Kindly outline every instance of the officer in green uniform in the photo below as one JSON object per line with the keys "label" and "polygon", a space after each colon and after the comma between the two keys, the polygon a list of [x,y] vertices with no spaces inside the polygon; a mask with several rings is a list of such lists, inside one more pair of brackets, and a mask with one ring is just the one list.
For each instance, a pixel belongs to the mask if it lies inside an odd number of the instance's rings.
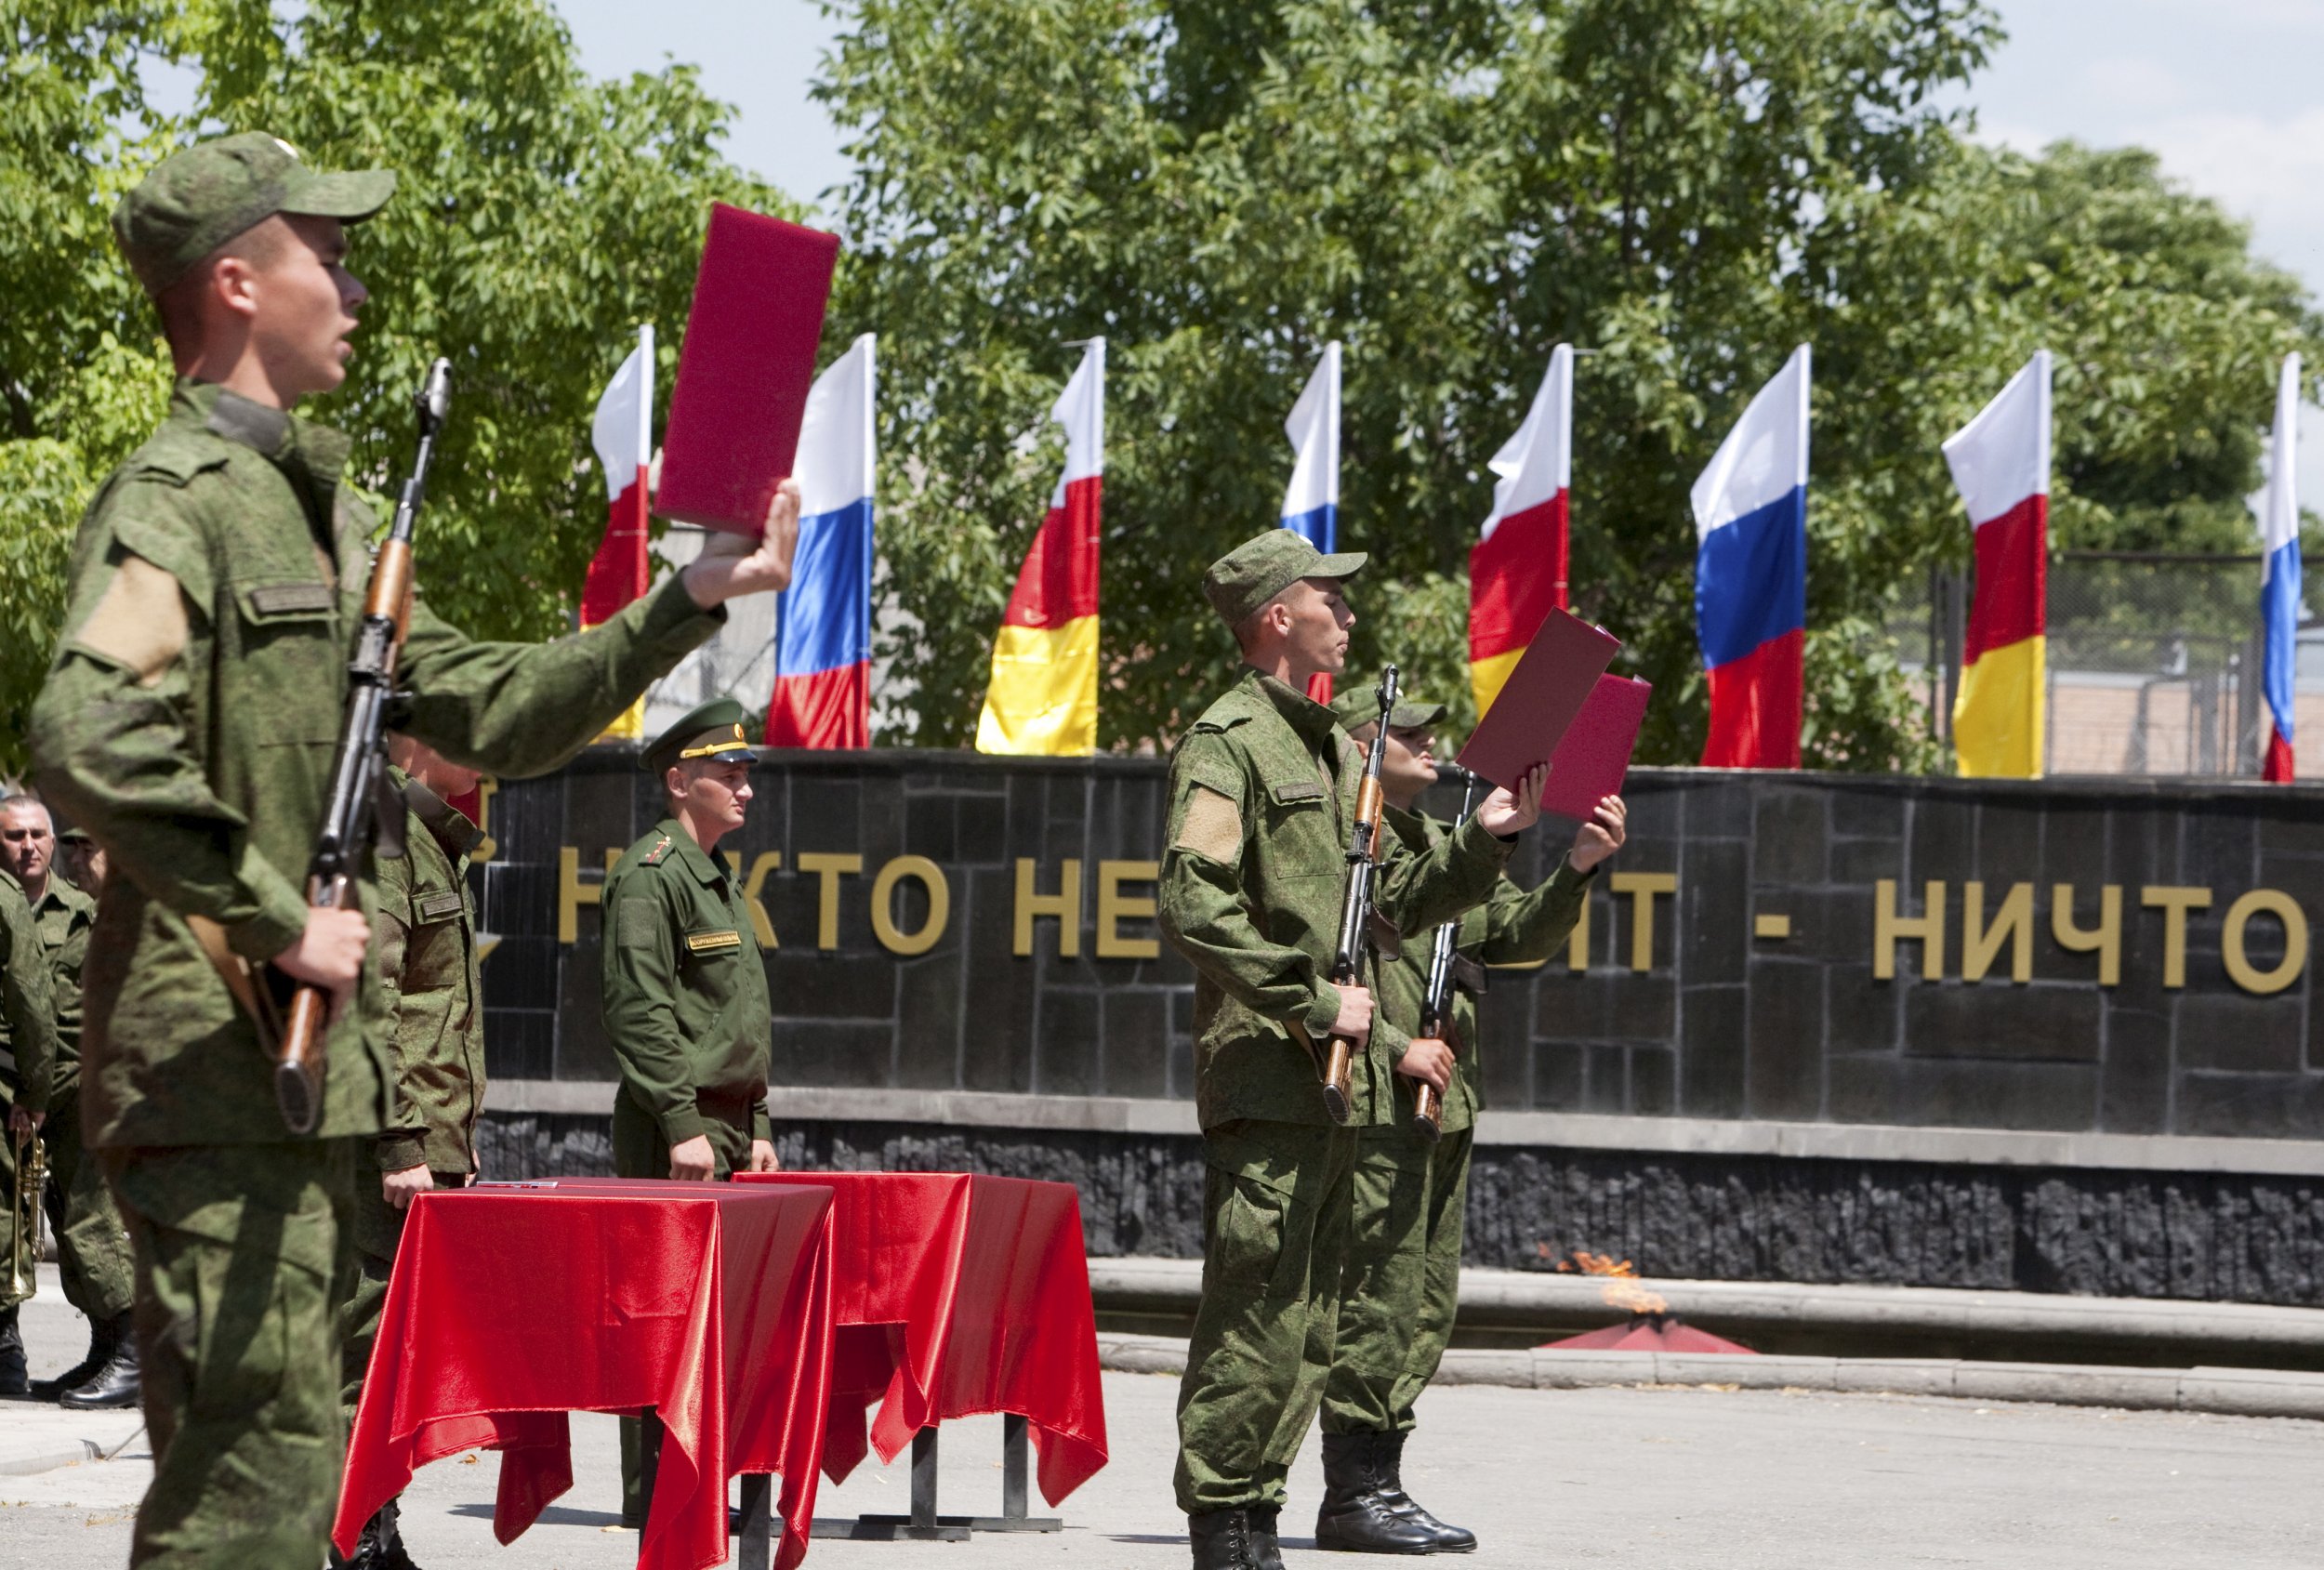
{"label": "officer in green uniform", "polygon": [[[340,1317],[343,1355],[342,1413],[351,1426],[376,1333],[404,1220],[413,1197],[434,1189],[464,1187],[477,1169],[473,1136],[484,1092],[485,1066],[477,937],[467,873],[482,830],[448,800],[475,790],[480,772],[451,761],[411,736],[391,737],[390,780],[404,804],[401,855],[380,851],[375,943],[390,1001],[389,1039],[394,1083],[390,1126],[370,1142],[370,1159],[357,1164],[352,1233],[359,1278]],[[398,1504],[390,1499],[367,1524],[351,1564],[363,1570],[407,1570],[412,1562],[401,1544]]]}
{"label": "officer in green uniform", "polygon": [[76,1408],[125,1407],[137,1404],[139,1390],[134,1339],[127,1326],[132,1295],[129,1250],[97,1163],[82,1150],[79,1105],[82,972],[97,902],[59,874],[54,822],[45,805],[30,795],[0,800],[0,863],[25,891],[48,964],[59,1045],[45,1107],[25,1100],[39,1114],[49,1177],[43,1201],[58,1247],[63,1295],[91,1324],[91,1345],[82,1362],[56,1378],[32,1382],[30,1394]]}
{"label": "officer in green uniform", "polygon": [[[1364,563],[1362,554],[1323,555],[1292,532],[1271,528],[1210,566],[1205,596],[1234,632],[1248,667],[1241,680],[1201,716],[1174,750],[1158,914],[1164,933],[1197,971],[1194,1016],[1197,1108],[1206,1154],[1204,1286],[1179,1400],[1181,1448],[1175,1481],[1198,1570],[1248,1570],[1280,1563],[1275,1530],[1289,1466],[1323,1392],[1336,1326],[1358,1127],[1392,1116],[1391,1075],[1404,1049],[1401,1034],[1376,1016],[1368,988],[1330,983],[1360,770],[1355,750],[1328,710],[1304,695],[1308,678],[1342,669],[1353,616],[1340,587]],[[1519,833],[1538,815],[1539,774],[1516,792],[1496,791],[1473,819],[1419,855],[1384,837],[1377,889],[1379,913],[1398,931],[1416,934],[1485,899]],[[1333,1126],[1320,1092],[1317,1049],[1335,1032],[1356,1040],[1353,1127]]]}
{"label": "officer in green uniform", "polygon": [[[31,745],[43,793],[102,843],[111,864],[86,964],[82,1115],[135,1247],[135,1323],[156,1473],[137,1517],[132,1563],[309,1569],[322,1560],[342,1457],[337,1313],[357,1154],[390,1116],[387,996],[368,939],[376,893],[365,876],[358,910],[310,910],[302,882],[324,801],[376,519],[343,475],[350,439],[289,413],[299,399],[338,387],[365,292],[346,267],[347,226],[379,210],[395,183],[391,173],[321,174],[276,139],[253,132],[206,142],[169,156],[121,200],[115,238],[159,311],[179,376],[165,423],[98,491],[73,548],[63,638],[32,717]],[[788,583],[798,494],[786,482],[758,543],[720,534],[706,555],[596,628],[544,645],[475,643],[416,603],[397,677],[412,695],[403,728],[458,760],[517,776],[556,769],[720,623],[724,599]],[[320,1128],[313,1138],[290,1137],[274,1104],[270,1058],[242,1000],[264,967],[326,990],[333,1001]]]}
{"label": "officer in green uniform", "polygon": [[29,904],[14,877],[0,869],[0,1045],[9,1055],[0,1059],[0,1111],[7,1137],[0,1140],[0,1190],[7,1207],[0,1217],[0,1395],[21,1396],[28,1392],[29,1379],[19,1322],[20,1304],[31,1291],[17,1292],[10,1269],[18,1245],[17,1223],[22,1212],[15,1152],[17,1138],[36,1131],[40,1117],[27,1101],[44,1101],[59,1051],[47,963]]}
{"label": "officer in green uniform", "polygon": [[[1418,1399],[1440,1364],[1455,1318],[1472,1129],[1484,1096],[1473,998],[1487,966],[1532,967],[1549,959],[1571,933],[1601,864],[1624,840],[1624,805],[1609,795],[1549,879],[1528,893],[1502,876],[1486,902],[1459,918],[1452,1042],[1421,1035],[1433,933],[1381,967],[1377,996],[1379,1017],[1411,1037],[1393,1119],[1361,1130],[1339,1334],[1322,1407],[1327,1491],[1315,1531],[1318,1547],[1377,1552],[1466,1551],[1477,1546],[1473,1533],[1441,1522],[1404,1492],[1400,1460]],[[1422,854],[1452,833],[1452,826],[1419,811],[1419,795],[1439,777],[1433,750],[1443,705],[1406,701],[1392,713],[1380,771],[1388,828],[1408,851]],[[1331,706],[1366,754],[1378,741],[1379,708],[1358,689]],[[1441,1137],[1433,1143],[1411,1131],[1413,1087],[1425,1078],[1441,1094]]]}
{"label": "officer in green uniform", "polygon": [[[742,705],[730,698],[710,701],[689,712],[642,752],[640,762],[660,784],[667,811],[661,820],[620,858],[605,880],[601,899],[601,999],[604,1028],[622,1077],[613,1120],[613,1155],[617,1176],[702,1181],[776,1168],[766,1096],[772,1024],[764,966],[740,879],[715,853],[718,841],[744,822],[752,795],[748,772],[756,759],[746,737]],[[636,1419],[622,1419],[624,1520],[641,1521]]]}

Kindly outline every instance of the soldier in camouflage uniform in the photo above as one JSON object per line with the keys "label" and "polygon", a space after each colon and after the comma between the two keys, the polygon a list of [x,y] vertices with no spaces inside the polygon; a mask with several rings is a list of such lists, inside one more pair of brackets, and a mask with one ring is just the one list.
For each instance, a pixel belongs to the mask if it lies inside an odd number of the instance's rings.
{"label": "soldier in camouflage uniform", "polygon": [[[364,291],[345,268],[346,225],[376,212],[394,186],[391,173],[320,174],[273,137],[244,133],[171,155],[121,201],[113,229],[133,270],[157,304],[179,376],[165,423],[98,491],[73,546],[63,636],[30,728],[37,776],[46,796],[103,843],[111,866],[86,966],[83,1126],[103,1166],[135,1249],[135,1317],[156,1474],[137,1516],[132,1563],[310,1568],[322,1560],[343,1448],[336,1319],[357,1154],[390,1117],[387,996],[367,940],[376,891],[363,878],[359,910],[310,910],[301,888],[327,786],[376,520],[343,477],[350,439],[287,412],[300,398],[337,388]],[[413,695],[402,728],[461,761],[519,776],[556,769],[720,623],[725,598],[786,584],[796,538],[797,487],[783,486],[759,544],[720,535],[706,556],[596,628],[545,645],[474,643],[417,603],[397,679]],[[267,967],[331,995],[324,1100],[315,1137],[288,1136],[274,1103],[270,1057],[239,998]]]}
{"label": "soldier in camouflage uniform", "polygon": [[[1486,966],[1537,966],[1567,940],[1601,865],[1624,841],[1624,808],[1619,797],[1606,797],[1550,878],[1529,894],[1502,876],[1486,902],[1461,917],[1457,949],[1469,980],[1455,990],[1453,1042],[1421,1036],[1431,943],[1417,940],[1380,970],[1378,1017],[1411,1037],[1391,1121],[1362,1129],[1354,1180],[1353,1241],[1346,1259],[1339,1334],[1322,1406],[1327,1490],[1315,1530],[1318,1547],[1376,1552],[1467,1551],[1477,1547],[1473,1533],[1441,1522],[1404,1491],[1400,1461],[1417,1402],[1441,1362],[1456,1313],[1472,1127],[1484,1100],[1473,998]],[[1420,794],[1438,778],[1432,749],[1444,706],[1406,701],[1391,713],[1380,773],[1387,828],[1408,851],[1424,854],[1452,832],[1452,826],[1418,810]],[[1378,740],[1378,706],[1357,691],[1332,704],[1356,745],[1367,754]],[[1412,1131],[1412,1087],[1424,1078],[1441,1092],[1441,1135],[1433,1143]]]}
{"label": "soldier in camouflage uniform", "polygon": [[[352,1234],[359,1277],[340,1316],[343,1354],[342,1414],[351,1426],[411,1199],[434,1189],[465,1187],[478,1168],[473,1138],[486,1083],[477,935],[467,874],[482,830],[448,800],[474,791],[481,774],[406,735],[390,742],[390,780],[404,804],[402,855],[380,854],[376,947],[390,1002],[389,1039],[394,1083],[390,1126],[370,1142],[369,1158],[357,1163]],[[367,1524],[351,1563],[363,1570],[409,1570],[412,1561],[401,1543],[398,1503],[390,1499]]]}
{"label": "soldier in camouflage uniform", "polygon": [[7,1271],[17,1244],[16,1224],[20,1209],[14,1148],[17,1135],[36,1130],[39,1120],[33,1106],[25,1104],[26,1087],[38,1087],[37,1098],[44,1098],[59,1051],[48,966],[28,901],[13,877],[0,870],[0,1047],[9,1054],[0,1061],[0,1123],[6,1123],[5,1138],[0,1138],[0,1195],[7,1207],[0,1216],[0,1395],[20,1396],[28,1393],[28,1371],[18,1321],[21,1297],[12,1291]]}
{"label": "soldier in camouflage uniform", "polygon": [[0,803],[0,866],[15,876],[25,891],[48,964],[59,1046],[44,1103],[26,1096],[26,1107],[41,1119],[49,1178],[44,1204],[58,1247],[63,1295],[91,1324],[91,1345],[83,1361],[59,1377],[32,1382],[30,1394],[80,1410],[136,1405],[139,1390],[134,1339],[127,1324],[132,1298],[129,1250],[98,1164],[83,1151],[79,1105],[82,973],[97,902],[59,874],[54,820],[39,799],[21,794]]}
{"label": "soldier in camouflage uniform", "polygon": [[[1340,587],[1365,561],[1361,554],[1323,556],[1297,534],[1272,528],[1211,565],[1205,595],[1231,628],[1250,669],[1199,718],[1174,751],[1158,915],[1165,934],[1195,969],[1195,1090],[1206,1156],[1204,1285],[1179,1400],[1181,1448],[1175,1481],[1198,1570],[1256,1570],[1280,1564],[1276,1527],[1287,1471],[1322,1393],[1335,1333],[1359,1127],[1392,1116],[1391,1080],[1406,1042],[1376,1014],[1366,985],[1335,986],[1327,978],[1334,956],[1360,768],[1354,749],[1327,709],[1305,697],[1308,678],[1341,669],[1353,618]],[[1539,775],[1517,792],[1496,791],[1475,816],[1423,854],[1389,838],[1380,848],[1377,908],[1393,929],[1417,934],[1486,898],[1520,832],[1538,814]],[[1355,1039],[1353,1128],[1333,1126],[1321,1097],[1317,1051],[1335,1032]]]}
{"label": "soldier in camouflage uniform", "polygon": [[[716,854],[718,841],[743,823],[752,796],[748,772],[756,759],[745,736],[743,706],[732,698],[712,700],[689,712],[643,750],[640,764],[658,781],[667,811],[615,864],[605,880],[601,904],[606,921],[601,939],[602,1018],[622,1076],[613,1121],[614,1162],[618,1177],[725,1181],[736,1172],[777,1169],[766,1099],[772,1021],[763,962],[740,880]],[[638,1420],[625,1418],[621,1425],[625,1523],[641,1523]]]}

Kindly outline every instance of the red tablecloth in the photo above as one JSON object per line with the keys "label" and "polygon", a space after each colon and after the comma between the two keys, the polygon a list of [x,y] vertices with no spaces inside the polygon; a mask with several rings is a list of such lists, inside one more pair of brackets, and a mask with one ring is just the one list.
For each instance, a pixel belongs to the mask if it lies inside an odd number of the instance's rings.
{"label": "red tablecloth", "polygon": [[736,1177],[737,1183],[827,1185],[835,1195],[833,1236],[835,1348],[830,1421],[822,1458],[826,1475],[841,1481],[865,1455],[865,1405],[880,1403],[868,1435],[885,1460],[893,1460],[918,1430],[944,1419],[999,1411],[1028,1418],[1042,1494],[1054,1506],[1103,1466],[1107,1455],[1094,1319],[1076,1193],[1070,1184],[960,1174],[801,1172]]}
{"label": "red tablecloth", "polygon": [[572,1484],[567,1411],[657,1411],[666,1430],[652,1507],[639,1543],[641,1570],[698,1570],[728,1560],[727,1479],[739,1473],[781,1473],[779,1568],[804,1555],[817,1484],[831,1372],[831,1191],[824,1187],[758,1188],[650,1181],[560,1180],[553,1184],[486,1186],[419,1195],[406,1222],[350,1442],[334,1537],[341,1552],[350,1551],[365,1520],[426,1462],[469,1448],[493,1447],[503,1452],[494,1528],[508,1543]]}

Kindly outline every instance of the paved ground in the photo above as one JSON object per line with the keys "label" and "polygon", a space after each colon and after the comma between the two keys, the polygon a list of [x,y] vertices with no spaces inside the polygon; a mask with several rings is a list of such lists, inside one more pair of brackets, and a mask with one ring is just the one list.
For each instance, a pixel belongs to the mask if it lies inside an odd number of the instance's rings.
{"label": "paved ground", "polygon": [[[1693,1389],[1546,1391],[1458,1387],[1430,1394],[1406,1480],[1440,1513],[1477,1528],[1485,1544],[1469,1567],[1650,1566],[1657,1570],[1950,1565],[2060,1570],[2170,1567],[2310,1570],[2324,1561],[2324,1423],[1912,1398]],[[1063,1508],[1070,1528],[1056,1537],[981,1539],[968,1545],[816,1543],[810,1566],[960,1570],[1047,1563],[1159,1570],[1186,1563],[1182,1524],[1169,1502],[1173,1379],[1113,1373],[1104,1383],[1115,1460]],[[616,1502],[612,1420],[574,1419],[576,1487],[527,1535],[504,1550],[489,1536],[496,1458],[448,1459],[422,1471],[406,1500],[407,1537],[422,1565],[485,1570],[616,1570],[634,1562],[635,1536],[608,1529]],[[0,1477],[0,1568],[120,1564],[150,1462],[140,1437],[116,1459]],[[948,1510],[997,1509],[998,1422],[989,1418],[944,1430],[943,1497]],[[71,1418],[0,1405],[0,1462],[86,1439],[111,1446],[136,1429],[118,1415]],[[907,1484],[903,1468],[868,1468],[820,1495],[821,1514],[904,1510]],[[77,1352],[80,1324],[57,1303],[53,1278],[25,1317],[36,1373],[59,1366]],[[1319,1484],[1312,1444],[1293,1482],[1288,1562],[1318,1567],[1352,1562],[1301,1550]]]}

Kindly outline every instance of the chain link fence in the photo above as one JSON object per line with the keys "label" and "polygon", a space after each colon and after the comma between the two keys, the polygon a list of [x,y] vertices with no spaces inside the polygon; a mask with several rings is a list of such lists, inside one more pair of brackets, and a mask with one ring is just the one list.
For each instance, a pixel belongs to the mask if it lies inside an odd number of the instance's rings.
{"label": "chain link fence", "polygon": [[[2258,604],[2263,562],[2261,557],[2120,552],[2069,552],[2053,559],[2049,571],[2047,610],[2045,772],[2053,775],[2257,776],[2269,720],[2261,696]],[[1936,569],[1901,597],[1889,627],[1929,708],[1934,734],[1948,743],[1973,580],[1966,571]],[[2303,631],[2302,675],[2313,662],[2324,678],[2324,644],[2312,645]],[[2324,679],[2302,681],[2303,697],[2311,684],[2324,707]]]}

